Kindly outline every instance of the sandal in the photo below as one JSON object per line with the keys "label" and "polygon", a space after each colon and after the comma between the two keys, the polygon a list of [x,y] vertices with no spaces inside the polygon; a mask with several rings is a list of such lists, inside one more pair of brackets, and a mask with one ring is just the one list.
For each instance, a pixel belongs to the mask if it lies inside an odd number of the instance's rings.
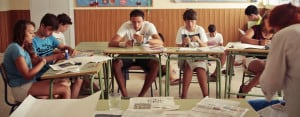
{"label": "sandal", "polygon": [[[243,90],[244,85],[242,84],[239,89],[239,92],[237,93],[243,93],[242,88]],[[245,98],[247,96],[243,95],[237,94],[237,98]]]}
{"label": "sandal", "polygon": [[181,82],[180,81],[179,79],[175,79],[175,80],[170,81],[170,85],[177,85]]}
{"label": "sandal", "polygon": [[212,74],[211,76],[210,74],[209,81],[210,82],[216,82],[217,81],[217,77],[216,76]]}

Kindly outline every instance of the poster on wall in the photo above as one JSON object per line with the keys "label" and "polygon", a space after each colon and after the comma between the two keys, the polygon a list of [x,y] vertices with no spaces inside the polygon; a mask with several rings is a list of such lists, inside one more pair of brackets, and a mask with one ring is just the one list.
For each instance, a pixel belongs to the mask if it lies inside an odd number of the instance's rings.
{"label": "poster on wall", "polygon": [[77,6],[82,7],[92,6],[107,7],[134,7],[138,6],[139,8],[139,6],[144,7],[151,7],[152,5],[152,0],[77,0]]}
{"label": "poster on wall", "polygon": [[249,0],[174,0],[175,3],[179,3],[190,2],[246,2]]}

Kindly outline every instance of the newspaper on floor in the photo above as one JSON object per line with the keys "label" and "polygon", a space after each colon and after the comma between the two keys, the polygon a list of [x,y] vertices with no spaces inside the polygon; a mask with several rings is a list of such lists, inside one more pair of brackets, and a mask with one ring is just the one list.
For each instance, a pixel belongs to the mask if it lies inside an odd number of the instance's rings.
{"label": "newspaper on floor", "polygon": [[249,110],[246,108],[239,107],[239,102],[237,101],[228,100],[222,99],[218,99],[206,97],[200,101],[196,106],[192,108],[193,114],[199,115],[207,117],[243,117],[246,113]]}

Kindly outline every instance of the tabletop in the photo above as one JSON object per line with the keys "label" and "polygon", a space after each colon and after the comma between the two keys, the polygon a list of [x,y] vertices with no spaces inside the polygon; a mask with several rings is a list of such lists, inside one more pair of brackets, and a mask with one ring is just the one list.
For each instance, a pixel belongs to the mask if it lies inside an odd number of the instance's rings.
{"label": "tabletop", "polygon": [[[176,99],[174,100],[177,105],[181,105],[180,106],[179,110],[181,111],[188,110],[192,109],[197,103],[201,101],[200,99]],[[245,115],[244,117],[259,117],[258,113],[248,104],[247,100],[241,99],[229,99],[235,101],[239,101],[240,103],[240,107],[248,108],[249,110]],[[108,100],[99,100],[97,104],[96,109],[98,111],[107,111],[108,109]],[[122,100],[121,103],[122,103],[121,106],[122,110],[126,110],[127,109],[129,104],[129,100]]]}
{"label": "tabletop", "polygon": [[116,47],[109,47],[106,49],[104,51],[105,54],[158,54],[162,53],[162,50],[149,50],[142,46],[135,46],[131,47],[124,48]]}

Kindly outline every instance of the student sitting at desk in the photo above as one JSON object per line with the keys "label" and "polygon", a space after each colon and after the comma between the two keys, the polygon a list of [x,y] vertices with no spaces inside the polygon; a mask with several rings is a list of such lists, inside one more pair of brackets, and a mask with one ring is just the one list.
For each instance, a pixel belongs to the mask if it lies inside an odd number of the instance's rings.
{"label": "student sitting at desk", "polygon": [[[44,73],[51,67],[48,65],[54,63],[54,61],[59,60],[65,59],[64,53],[67,49],[70,55],[75,55],[76,51],[70,47],[63,44],[58,41],[52,34],[58,27],[59,22],[56,16],[52,14],[48,13],[46,14],[45,14],[41,20],[40,26],[39,27],[33,40],[33,46],[34,50],[37,55],[37,56],[46,58],[48,64],[44,66],[42,70],[38,73],[38,76],[40,76]],[[77,80],[72,87],[72,98],[77,98],[81,87],[82,81]]]}
{"label": "student sitting at desk", "polygon": [[[180,47],[202,47],[207,46],[207,38],[205,32],[205,30],[200,26],[196,24],[197,18],[197,13],[193,9],[189,9],[184,12],[183,17],[183,18],[185,25],[179,28],[176,38],[176,44]],[[194,70],[197,74],[197,77],[201,88],[203,97],[208,96],[208,91],[207,78],[206,71],[207,67],[207,63],[205,61],[199,60],[196,61],[192,60],[184,60],[183,62],[179,61],[179,66],[179,67],[183,69],[184,74],[183,75],[183,85],[181,98],[187,98],[187,94],[190,83],[192,78],[193,72]],[[180,63],[182,63],[184,64],[180,64]]]}
{"label": "student sitting at desk", "polygon": [[[210,31],[206,34],[208,39],[207,44],[209,46],[223,46],[223,38],[222,34],[217,32],[216,30],[216,26],[214,24],[210,24],[208,27],[208,31]],[[215,70],[211,75],[209,80],[210,82],[214,82],[217,81],[216,72],[217,74],[217,69],[215,69]],[[223,55],[222,53],[219,57],[219,58],[221,62],[221,67],[223,67],[225,63],[226,57],[225,52]]]}
{"label": "student sitting at desk", "polygon": [[[8,78],[8,83],[11,87],[12,93],[16,101],[22,102],[28,94],[35,96],[49,96],[49,90],[50,80],[37,81],[37,74],[43,67],[46,63],[46,58],[39,58],[33,57],[35,54],[32,47],[32,40],[34,36],[34,23],[30,21],[23,20],[19,20],[14,26],[13,35],[13,41],[7,48],[4,54],[3,64],[7,74]],[[55,82],[54,84],[53,95],[57,95],[61,98],[71,98],[70,89],[68,85],[64,85],[66,84],[65,80],[60,82]],[[35,60],[35,63],[31,62]]]}
{"label": "student sitting at desk", "polygon": [[[252,44],[257,45],[265,45],[271,42],[271,37],[272,39],[273,33],[266,30],[269,29],[268,16],[268,14],[267,14],[263,16],[263,21],[260,25],[256,25],[254,26],[250,29],[248,29],[245,35],[241,37],[241,42],[244,43]],[[254,78],[247,84],[245,85],[243,84],[240,86],[239,93],[248,93],[254,86],[258,85],[259,78],[264,69],[265,63],[265,57],[259,57],[253,58],[249,57],[251,58],[246,58],[244,61],[245,69],[247,69],[251,72],[255,74]],[[240,98],[245,96],[238,95],[237,97]]]}
{"label": "student sitting at desk", "polygon": [[250,5],[246,7],[245,11],[245,15],[246,15],[248,19],[248,23],[247,26],[249,30],[252,26],[256,25],[260,25],[262,21],[262,17],[260,16],[259,11],[257,7],[253,5]]}
{"label": "student sitting at desk", "polygon": [[[130,21],[124,22],[121,26],[117,32],[117,34],[110,40],[109,45],[111,47],[131,47],[134,45],[140,45],[148,43],[152,46],[161,46],[163,45],[163,41],[161,40],[155,27],[153,24],[147,21],[144,21],[144,12],[141,10],[132,10],[130,14]],[[128,94],[125,85],[125,79],[123,74],[122,71],[129,68],[130,66],[135,65],[141,66],[147,74],[146,75],[144,84],[142,89],[138,96],[141,97],[145,95],[146,91],[150,88],[156,77],[158,73],[159,67],[159,61],[152,59],[137,59],[134,61],[131,59],[117,59],[113,61],[113,70],[115,74],[116,78],[118,84],[122,94],[124,97],[128,97]],[[148,55],[142,55],[145,56],[150,56]],[[125,41],[120,41],[123,40]]]}

